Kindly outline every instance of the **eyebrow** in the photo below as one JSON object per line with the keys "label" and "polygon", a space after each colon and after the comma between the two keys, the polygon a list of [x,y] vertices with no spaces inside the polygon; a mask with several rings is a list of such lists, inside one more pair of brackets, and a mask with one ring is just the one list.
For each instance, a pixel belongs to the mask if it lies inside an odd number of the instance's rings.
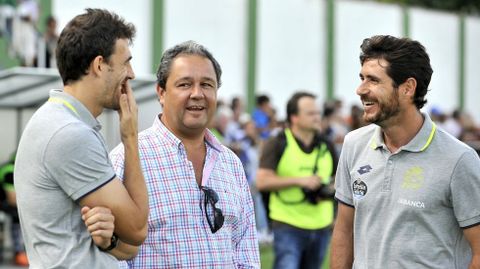
{"label": "eyebrow", "polygon": [[216,79],[208,77],[202,77],[202,80],[206,80],[211,81],[216,83]]}
{"label": "eyebrow", "polygon": [[130,60],[134,57],[130,56],[124,61],[124,63],[128,63],[130,61],[132,61]]}
{"label": "eyebrow", "polygon": [[[205,77],[203,77],[199,78],[203,81],[205,80],[217,83],[215,78]],[[176,81],[185,80],[193,80],[194,78],[190,76],[183,76],[185,77],[181,77],[176,80]]]}
{"label": "eyebrow", "polygon": [[380,78],[376,76],[372,75],[364,75],[361,73],[359,73],[359,77],[362,78],[362,77],[365,78],[371,79],[380,80]]}

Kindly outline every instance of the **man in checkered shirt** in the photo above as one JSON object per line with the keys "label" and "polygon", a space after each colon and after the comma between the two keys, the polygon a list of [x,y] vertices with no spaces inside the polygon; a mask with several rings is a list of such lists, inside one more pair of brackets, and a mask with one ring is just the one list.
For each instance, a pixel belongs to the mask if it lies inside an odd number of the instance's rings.
{"label": "man in checkered shirt", "polygon": [[[126,268],[260,268],[259,256],[253,205],[248,185],[241,162],[232,151],[223,146],[207,128],[216,111],[217,93],[221,83],[221,68],[213,56],[203,46],[189,40],[166,51],[161,60],[157,75],[157,92],[163,112],[155,118],[152,126],[139,134],[139,148],[142,167],[149,192],[150,215],[148,221],[148,237],[139,250],[137,257],[122,264]],[[124,145],[119,145],[111,153],[112,162],[118,175],[122,175],[124,168]]]}

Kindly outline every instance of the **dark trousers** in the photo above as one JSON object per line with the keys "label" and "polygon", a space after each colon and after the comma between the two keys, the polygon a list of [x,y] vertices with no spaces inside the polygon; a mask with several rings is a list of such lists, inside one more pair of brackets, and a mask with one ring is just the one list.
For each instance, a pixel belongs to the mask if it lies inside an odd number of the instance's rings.
{"label": "dark trousers", "polygon": [[328,247],[331,235],[331,228],[329,227],[324,229],[314,230],[307,230],[301,229],[285,224],[277,222],[274,222],[272,226],[273,227],[275,256],[274,269],[319,269],[322,263]]}

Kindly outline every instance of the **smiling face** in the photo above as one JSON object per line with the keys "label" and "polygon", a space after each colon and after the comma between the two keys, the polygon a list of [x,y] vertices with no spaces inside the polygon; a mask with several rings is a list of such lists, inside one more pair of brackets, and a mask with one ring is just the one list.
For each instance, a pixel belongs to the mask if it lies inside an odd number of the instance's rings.
{"label": "smiling face", "polygon": [[388,62],[382,59],[369,59],[364,62],[361,69],[360,76],[361,82],[356,91],[362,102],[364,110],[363,118],[366,122],[373,123],[383,126],[385,125],[387,121],[399,115],[401,110],[399,96],[399,90],[393,86],[394,84],[393,80],[390,78],[386,72],[386,68],[389,66]]}
{"label": "smiling face", "polygon": [[129,48],[129,44],[127,39],[118,39],[115,44],[114,53],[110,57],[108,62],[104,61],[105,69],[104,73],[105,75],[105,85],[103,95],[103,106],[110,109],[119,110],[120,108],[120,97],[122,93],[126,93],[126,86],[129,80],[135,77],[130,61],[132,57]]}
{"label": "smiling face", "polygon": [[202,135],[215,114],[217,98],[217,81],[215,71],[211,61],[207,58],[202,56],[181,54],[174,59],[171,65],[170,72],[164,89],[157,87],[160,102],[163,108],[162,121],[174,134],[180,137],[186,137]]}

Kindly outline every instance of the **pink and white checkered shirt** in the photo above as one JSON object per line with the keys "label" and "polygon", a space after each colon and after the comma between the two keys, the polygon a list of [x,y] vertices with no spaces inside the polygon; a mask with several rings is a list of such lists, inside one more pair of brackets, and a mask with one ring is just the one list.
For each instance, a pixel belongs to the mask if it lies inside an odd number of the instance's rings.
{"label": "pink and white checkered shirt", "polygon": [[[248,185],[241,162],[234,153],[219,143],[217,139],[208,130],[205,137],[207,150],[205,167],[213,166],[208,179],[203,179],[202,185],[213,189],[219,197],[216,207],[221,209],[225,217],[223,227],[213,235],[204,214],[204,194],[200,189],[196,182],[192,163],[188,160],[185,148],[181,141],[170,132],[156,116],[152,127],[139,133],[139,148],[141,163],[149,193],[149,201],[150,213],[148,221],[148,237],[140,248],[137,257],[121,264],[125,268],[260,268],[259,254],[255,223],[253,204]],[[111,152],[110,156],[118,176],[123,177],[124,167],[124,149],[122,143]]]}

